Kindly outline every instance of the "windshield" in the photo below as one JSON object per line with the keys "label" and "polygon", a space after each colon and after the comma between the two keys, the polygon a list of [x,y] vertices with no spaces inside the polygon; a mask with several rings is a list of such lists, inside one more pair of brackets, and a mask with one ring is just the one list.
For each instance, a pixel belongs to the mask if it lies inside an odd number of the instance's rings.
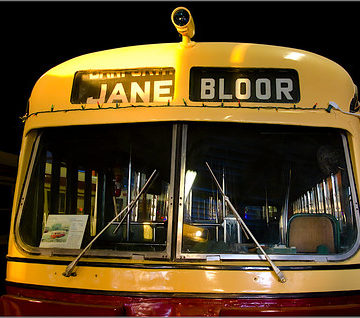
{"label": "windshield", "polygon": [[181,253],[188,257],[201,254],[259,254],[259,250],[241,226],[219,192],[205,164],[209,163],[219,181],[220,185],[248,227],[268,254],[339,254],[348,251],[356,240],[356,226],[353,211],[352,198],[345,156],[342,136],[338,130],[279,126],[195,123],[187,126],[186,160],[183,170],[184,177],[183,188],[184,200]]}
{"label": "windshield", "polygon": [[133,200],[155,169],[160,173],[139,200],[116,232],[121,216],[96,240],[87,254],[128,257],[169,258],[172,254],[179,259],[193,258],[203,259],[220,256],[225,259],[258,259],[259,249],[235,216],[217,187],[205,163],[208,162],[225,194],[263,249],[275,259],[316,259],[320,254],[344,260],[346,253],[351,253],[357,239],[357,218],[354,207],[355,190],[350,181],[351,168],[345,135],[338,129],[253,124],[192,122],[187,124],[157,123],[105,125],[47,128],[42,131],[28,186],[23,187],[25,200],[18,223],[18,234],[27,249],[45,253],[78,254],[78,250],[85,247],[109,222]]}
{"label": "windshield", "polygon": [[119,222],[115,222],[93,245],[93,249],[103,249],[121,251],[136,251],[159,252],[165,251],[167,240],[167,223],[169,211],[170,181],[170,173],[172,126],[168,124],[140,124],[135,125],[116,125],[57,128],[48,129],[43,132],[21,219],[19,232],[23,241],[30,246],[45,248],[79,249],[85,246],[119,212],[134,198],[145,183],[155,168],[160,174],[139,200],[119,230],[113,233]]}

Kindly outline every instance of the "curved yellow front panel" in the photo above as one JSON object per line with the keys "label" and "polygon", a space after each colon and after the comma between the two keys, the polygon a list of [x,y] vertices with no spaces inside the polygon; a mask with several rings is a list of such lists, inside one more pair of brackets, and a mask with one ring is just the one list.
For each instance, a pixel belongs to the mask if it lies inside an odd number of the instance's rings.
{"label": "curved yellow front panel", "polygon": [[285,284],[280,283],[272,271],[232,270],[220,270],[206,269],[207,264],[203,264],[204,269],[145,269],[123,268],[81,267],[77,268],[77,276],[68,278],[63,276],[66,265],[50,265],[14,262],[9,262],[7,281],[46,286],[54,286],[68,288],[85,289],[120,292],[189,293],[236,293],[250,293],[261,294],[324,292],[354,290],[360,289],[360,283],[356,278],[360,270],[349,269],[345,270],[296,270],[283,271],[287,279]]}
{"label": "curved yellow front panel", "polygon": [[[81,105],[71,104],[70,99],[74,76],[77,71],[84,70],[121,70],[141,68],[152,68],[171,67],[175,69],[174,96],[168,105],[160,102],[147,103],[134,103],[141,106],[178,106],[186,104],[190,106],[201,106],[203,102],[192,102],[189,98],[189,75],[192,67],[263,68],[295,69],[299,74],[300,100],[297,104],[298,107],[312,108],[316,104],[320,107],[327,107],[330,100],[336,103],[343,109],[347,111],[355,90],[353,82],[347,72],[337,64],[325,58],[315,54],[295,49],[265,45],[241,43],[196,43],[190,47],[185,47],[177,43],[128,47],[89,54],[78,57],[61,64],[44,74],[37,82],[31,95],[29,113],[48,111],[52,108],[56,110],[65,109],[63,110],[79,109]],[[133,103],[120,103],[120,108],[132,105]],[[209,102],[206,106],[214,106],[220,103]],[[249,106],[254,104],[249,102],[244,102],[242,106]],[[97,105],[82,105],[87,108]],[[115,106],[115,104],[104,104],[104,106]],[[229,103],[225,104],[236,106],[236,103]],[[268,106],[275,106],[275,104],[268,104]]]}

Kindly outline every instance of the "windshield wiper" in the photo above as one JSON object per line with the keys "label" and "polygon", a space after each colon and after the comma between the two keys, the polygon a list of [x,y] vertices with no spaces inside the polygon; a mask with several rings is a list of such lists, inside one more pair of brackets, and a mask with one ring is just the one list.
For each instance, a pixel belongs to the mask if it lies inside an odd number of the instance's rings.
{"label": "windshield wiper", "polygon": [[119,223],[117,228],[120,226],[130,212],[146,189],[151,182],[154,177],[156,173],[156,169],[155,169],[145,184],[135,198],[121,211],[117,214],[115,210],[115,212],[116,216],[95,236],[92,240],[80,253],[67,267],[64,273],[63,274],[65,277],[76,276],[76,273],[74,273],[74,270],[80,259],[86,252],[86,251],[90,249],[92,245],[98,238],[103,233],[123,214],[123,215]]}
{"label": "windshield wiper", "polygon": [[205,162],[219,190],[228,206],[234,214],[236,218],[238,221],[248,233],[262,253],[263,254],[275,273],[279,279],[280,283],[285,283],[286,279],[284,275],[280,270],[272,261],[260,245],[250,230],[242,219],[237,211],[223,191],[221,187],[212,170],[207,162]]}

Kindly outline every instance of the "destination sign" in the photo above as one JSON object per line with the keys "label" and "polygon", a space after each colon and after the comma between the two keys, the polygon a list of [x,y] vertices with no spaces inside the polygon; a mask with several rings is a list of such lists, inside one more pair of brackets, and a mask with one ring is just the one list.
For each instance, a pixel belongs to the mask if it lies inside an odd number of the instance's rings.
{"label": "destination sign", "polygon": [[174,84],[175,72],[174,68],[142,68],[144,69],[121,70],[102,70],[80,71],[76,72],[74,78],[71,96],[71,103],[76,104],[131,103],[143,103],[162,102],[166,103],[172,100],[174,92]]}
{"label": "destination sign", "polygon": [[261,68],[229,68],[207,67],[193,67],[190,71],[190,95],[189,97],[191,101],[216,102],[232,102],[237,101],[271,103],[295,103],[300,101],[300,96],[299,79],[297,71],[293,69]]}

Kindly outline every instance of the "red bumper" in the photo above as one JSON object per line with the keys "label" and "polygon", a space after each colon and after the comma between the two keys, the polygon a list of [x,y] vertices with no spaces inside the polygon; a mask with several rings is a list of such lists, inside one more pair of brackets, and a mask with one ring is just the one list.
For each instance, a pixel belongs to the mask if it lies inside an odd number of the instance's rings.
{"label": "red bumper", "polygon": [[267,316],[322,315],[330,316],[339,315],[360,315],[360,292],[332,293],[301,295],[256,296],[221,298],[208,298],[203,295],[196,297],[188,295],[184,297],[150,296],[126,296],[93,294],[88,291],[81,293],[43,290],[15,287],[7,287],[7,294],[1,297],[3,315],[12,316],[253,316],[263,315]]}

